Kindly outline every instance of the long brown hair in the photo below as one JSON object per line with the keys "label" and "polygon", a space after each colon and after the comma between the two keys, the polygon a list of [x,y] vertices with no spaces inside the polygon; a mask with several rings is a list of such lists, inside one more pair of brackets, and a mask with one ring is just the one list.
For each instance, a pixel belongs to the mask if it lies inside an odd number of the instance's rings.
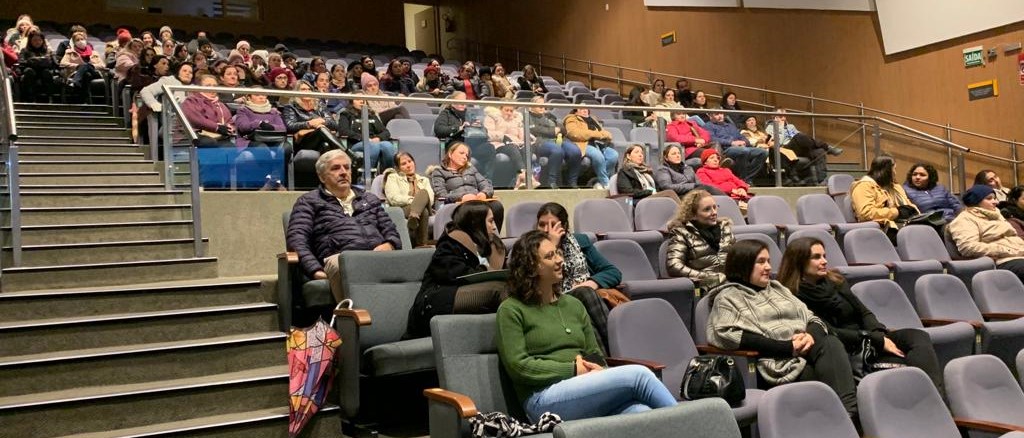
{"label": "long brown hair", "polygon": [[508,264],[509,272],[508,283],[511,296],[528,305],[535,305],[540,304],[542,296],[540,291],[539,278],[537,274],[537,268],[540,262],[538,251],[541,242],[548,239],[547,233],[539,230],[531,230],[520,237],[513,246]]}
{"label": "long brown hair", "polygon": [[[799,294],[799,287],[803,274],[805,268],[810,259],[812,246],[821,245],[824,250],[824,244],[820,239],[813,237],[802,237],[789,242],[783,256],[778,275],[778,281],[788,288],[795,294]],[[825,279],[836,284],[840,284],[845,281],[844,277],[834,269],[829,269]]]}

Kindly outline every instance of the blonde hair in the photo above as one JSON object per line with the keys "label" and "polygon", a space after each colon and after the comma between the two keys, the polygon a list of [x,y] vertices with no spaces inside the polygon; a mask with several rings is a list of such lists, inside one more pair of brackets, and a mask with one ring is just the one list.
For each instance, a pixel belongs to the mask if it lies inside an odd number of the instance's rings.
{"label": "blonde hair", "polygon": [[678,205],[675,216],[667,228],[671,229],[683,226],[688,222],[695,218],[701,201],[706,197],[712,196],[708,191],[701,189],[694,189],[687,192],[681,199]]}

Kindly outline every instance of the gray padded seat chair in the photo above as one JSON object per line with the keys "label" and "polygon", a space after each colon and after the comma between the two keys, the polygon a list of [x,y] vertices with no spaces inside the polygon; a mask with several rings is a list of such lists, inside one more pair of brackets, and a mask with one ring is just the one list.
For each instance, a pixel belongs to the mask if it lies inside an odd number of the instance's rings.
{"label": "gray padded seat chair", "polygon": [[643,251],[637,243],[629,240],[606,240],[595,243],[595,247],[606,259],[620,270],[625,291],[632,299],[661,298],[671,304],[688,329],[693,328],[693,310],[695,291],[694,283],[687,278],[667,278],[659,279],[652,267],[643,256]]}
{"label": "gray padded seat chair", "polygon": [[[614,128],[618,129],[622,133],[630,132],[634,126],[633,122],[627,119],[606,118],[601,120],[605,129],[608,130],[608,128]],[[613,134],[613,141],[618,140],[617,136]],[[620,141],[625,141],[624,135]]]}
{"label": "gray padded seat chair", "polygon": [[410,114],[410,118],[418,122],[421,126],[422,135],[430,136],[434,136],[434,126],[437,118],[437,114]]}
{"label": "gray padded seat chair", "polygon": [[[353,419],[359,414],[361,385],[364,380],[434,370],[435,363],[431,338],[401,340],[407,325],[408,312],[419,290],[423,275],[434,253],[432,248],[384,252],[370,251],[345,251],[339,258],[343,291],[354,301],[354,311],[336,311],[335,327],[344,341],[338,350],[336,388],[343,419]],[[403,269],[380,269],[381,266],[401,266]]]}
{"label": "gray padded seat chair", "polygon": [[412,155],[418,169],[426,169],[430,166],[441,165],[441,144],[439,140],[433,136],[419,136],[407,137],[401,138],[398,147],[399,151],[403,152],[407,152]]}
{"label": "gray padded seat chair", "polygon": [[855,223],[859,222],[853,210],[852,203],[852,199],[849,194],[844,193],[834,196],[835,201],[841,212],[846,219],[848,223]]}
{"label": "gray padded seat chair", "polygon": [[826,184],[828,194],[833,197],[844,194],[848,194],[854,181],[853,176],[846,174],[836,174],[828,177]]}
{"label": "gray padded seat chair", "polygon": [[994,269],[976,274],[972,281],[972,294],[975,302],[982,314],[993,313],[1007,313],[1024,315],[1024,285],[1012,271]]}
{"label": "gray padded seat chair", "polygon": [[821,229],[829,231],[830,227],[828,223],[821,223],[803,224],[799,222],[787,202],[779,196],[767,195],[753,196],[748,202],[747,219],[750,224],[766,224],[773,225],[781,231],[778,240],[778,245],[784,245],[788,234],[801,229]]}
{"label": "gray padded seat chair", "polygon": [[835,392],[823,383],[815,381],[789,383],[775,387],[767,391],[758,407],[758,429],[761,438],[859,438],[856,429]]}
{"label": "gray padded seat chair", "polygon": [[941,396],[928,376],[920,369],[913,367],[905,367],[867,374],[857,386],[857,395],[860,419],[864,435],[876,438],[917,438],[958,437],[959,432],[955,423]]}
{"label": "gray padded seat chair", "polygon": [[537,219],[537,214],[540,208],[545,203],[540,201],[521,201],[508,208],[504,225],[506,236],[512,238],[517,238],[529,231],[536,229]]}
{"label": "gray padded seat chair", "polygon": [[776,242],[768,236],[760,233],[745,233],[747,234],[736,235],[735,237],[736,241],[749,240],[755,240],[764,243],[767,247],[769,252],[771,267],[771,271],[773,275],[777,275],[781,264],[782,256],[782,252]]}
{"label": "gray padded seat chair", "polygon": [[734,235],[753,233],[759,233],[767,235],[778,242],[779,230],[772,224],[747,224],[747,222],[735,201],[728,196],[722,195],[712,195],[718,207],[718,213],[720,217],[728,217],[733,221],[732,228]]}
{"label": "gray padded seat chair", "polygon": [[371,183],[370,189],[369,191],[380,199],[387,204],[383,189],[384,175],[382,174],[374,177]]}
{"label": "gray padded seat chair", "polygon": [[1020,381],[1020,385],[1024,388],[1024,350],[1021,350],[1018,354],[1016,358],[1016,369],[1018,377]]}
{"label": "gray padded seat chair", "polygon": [[[694,329],[691,333],[698,349],[711,351],[715,348],[709,344],[707,340],[707,329],[711,302],[705,297],[699,297],[694,307],[693,325]],[[752,354],[738,355],[735,358],[739,370],[748,370],[744,374],[744,380],[747,388],[757,388],[759,381],[757,373],[752,366],[748,366],[748,363],[752,364],[756,360],[757,352],[748,352]]]}
{"label": "gray padded seat chair", "polygon": [[[947,397],[949,401],[950,410],[955,418],[986,421],[1008,425],[1015,428],[1009,430],[1024,431],[1024,392],[1016,383],[1009,369],[999,358],[986,354],[959,358],[951,362],[944,368],[944,378]],[[975,438],[995,435],[970,431],[970,437]]]}
{"label": "gray padded seat chair", "polygon": [[893,273],[896,281],[904,291],[911,303],[916,306],[914,291],[915,284],[918,278],[925,274],[942,273],[943,269],[941,263],[935,260],[902,261],[889,239],[881,229],[856,229],[849,232],[845,235],[843,248],[848,262],[853,265],[866,264],[881,264],[887,266]]}
{"label": "gray padded seat chair", "polygon": [[434,240],[439,239],[444,233],[446,225],[451,221],[454,211],[458,204],[453,203],[443,205],[435,211],[434,220],[432,231]]}
{"label": "gray padded seat chair", "polygon": [[962,321],[968,321],[977,328],[981,336],[980,352],[997,356],[1009,366],[1013,365],[1017,354],[1024,346],[1024,318],[1001,321],[986,321],[985,316],[979,311],[965,285],[957,277],[946,274],[929,274],[918,279],[915,293],[918,299],[917,306],[919,313],[922,317]]}
{"label": "gray padded seat chair", "polygon": [[822,241],[825,251],[826,258],[829,266],[839,271],[850,285],[863,281],[877,279],[889,279],[890,271],[885,265],[871,265],[849,266],[845,256],[833,236],[829,233],[825,231],[817,229],[798,230],[791,234],[787,240],[791,243],[795,240],[804,237],[812,237]]}
{"label": "gray padded seat chair", "polygon": [[638,231],[645,231],[652,230],[656,231],[667,230],[667,224],[674,218],[678,206],[676,202],[670,198],[658,197],[648,197],[636,202],[634,206],[634,228]]}
{"label": "gray padded seat chair", "polygon": [[804,195],[797,199],[796,209],[797,219],[800,224],[826,224],[830,226],[835,234],[837,241],[842,241],[844,234],[850,230],[860,228],[879,228],[878,222],[857,222],[849,223],[834,200],[829,195],[817,193]]}
{"label": "gray padded seat chair", "polygon": [[[468,419],[478,412],[505,412],[520,420],[526,420],[525,415],[515,395],[511,382],[498,357],[495,341],[496,329],[495,314],[480,315],[440,315],[430,321],[437,371],[441,388],[427,389],[430,438],[470,437]],[[559,424],[552,433],[529,435],[538,438],[553,437],[619,437],[638,432],[646,437],[711,437],[736,438],[741,435],[724,400],[709,399],[636,414],[569,421]],[[450,401],[452,392],[469,398],[465,411]]]}
{"label": "gray padded seat chair", "polygon": [[899,285],[890,280],[869,280],[852,286],[851,291],[877,318],[880,322],[890,329],[913,328],[923,330],[929,335],[941,366],[956,358],[974,354],[976,339],[974,328],[968,323],[959,321],[943,325],[925,326]]}
{"label": "gray padded seat chair", "polygon": [[656,152],[660,152],[659,145],[659,134],[657,129],[652,127],[633,127],[628,135],[631,142],[635,143],[644,144],[649,147],[649,152],[647,152],[647,161],[650,162],[653,156],[656,156]]}
{"label": "gray padded seat chair", "polygon": [[985,257],[961,260],[953,260],[947,251],[943,241],[934,228],[926,225],[906,225],[897,232],[897,251],[901,258],[906,261],[921,260],[938,260],[945,268],[947,273],[957,276],[966,285],[973,287],[972,279],[976,274],[986,271],[996,270],[995,263],[991,258]]}
{"label": "gray padded seat chair", "polygon": [[[387,123],[386,128],[390,133],[392,137],[400,140],[406,137],[420,137],[424,136],[422,127],[416,120],[408,119],[392,119]],[[422,105],[426,108],[426,104]]]}
{"label": "gray padded seat chair", "polygon": [[[609,348],[611,357],[630,359],[637,359],[654,362],[665,366],[661,375],[661,380],[669,390],[678,397],[684,373],[691,359],[700,354],[691,336],[689,330],[670,304],[660,298],[623,303],[612,309],[608,317]],[[765,391],[751,388],[746,390],[746,397],[740,406],[732,409],[736,422],[743,427],[756,421],[757,406]]]}
{"label": "gray padded seat chair", "polygon": [[664,239],[660,231],[633,231],[633,221],[622,208],[620,203],[612,199],[587,199],[578,203],[574,209],[572,229],[576,232],[584,233],[588,232],[597,234],[598,240],[630,240],[639,244],[643,250],[649,264],[652,268],[657,263],[658,249]]}

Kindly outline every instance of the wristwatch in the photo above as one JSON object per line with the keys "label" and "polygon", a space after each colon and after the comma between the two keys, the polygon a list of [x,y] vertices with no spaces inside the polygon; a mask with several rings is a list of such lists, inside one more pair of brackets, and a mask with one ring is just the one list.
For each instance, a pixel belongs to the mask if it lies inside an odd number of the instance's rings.
{"label": "wristwatch", "polygon": [[859,330],[858,332],[859,336],[861,339],[865,339],[869,338],[869,332],[865,330]]}

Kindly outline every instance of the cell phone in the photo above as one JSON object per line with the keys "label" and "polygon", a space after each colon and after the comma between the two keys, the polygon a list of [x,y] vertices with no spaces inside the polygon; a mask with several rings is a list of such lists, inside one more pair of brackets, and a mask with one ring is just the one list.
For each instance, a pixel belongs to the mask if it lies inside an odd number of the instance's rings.
{"label": "cell phone", "polygon": [[583,358],[585,361],[597,364],[603,366],[607,366],[603,356],[598,353],[589,353],[591,354],[584,355]]}

